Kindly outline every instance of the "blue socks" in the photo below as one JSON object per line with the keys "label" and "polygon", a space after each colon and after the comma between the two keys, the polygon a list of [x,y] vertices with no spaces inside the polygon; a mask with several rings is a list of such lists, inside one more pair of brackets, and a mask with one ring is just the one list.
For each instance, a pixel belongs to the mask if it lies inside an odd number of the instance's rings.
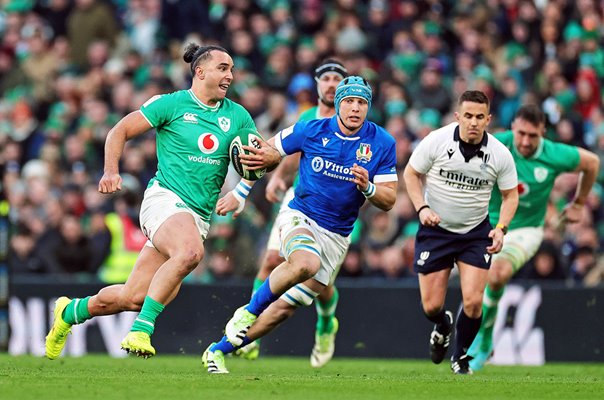
{"label": "blue socks", "polygon": [[[261,314],[269,305],[279,298],[279,296],[272,293],[270,288],[269,279],[266,279],[253,295],[249,303],[246,307],[247,311],[257,316]],[[220,351],[225,355],[233,352],[239,348],[251,343],[252,341],[249,337],[245,336],[241,345],[239,346],[235,346],[227,340],[227,336],[223,336],[219,342],[211,346],[209,351]]]}
{"label": "blue socks", "polygon": [[246,335],[244,338],[241,346],[236,347],[228,341],[226,336],[222,337],[221,341],[211,346],[210,351],[214,352],[215,351],[221,351],[224,355],[231,353],[237,349],[242,347],[252,342]]}
{"label": "blue socks", "polygon": [[279,298],[279,295],[273,294],[270,288],[270,278],[269,276],[253,295],[249,303],[246,308],[249,312],[257,316],[261,314],[268,306]]}

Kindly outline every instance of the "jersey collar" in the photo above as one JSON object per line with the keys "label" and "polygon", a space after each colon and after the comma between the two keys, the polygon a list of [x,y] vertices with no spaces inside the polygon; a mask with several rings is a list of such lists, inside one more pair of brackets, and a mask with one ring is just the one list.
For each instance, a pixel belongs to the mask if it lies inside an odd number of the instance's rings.
{"label": "jersey collar", "polygon": [[343,140],[359,140],[364,135],[368,128],[367,120],[365,120],[360,130],[353,135],[349,136],[342,133],[337,122],[337,115],[330,118],[329,127],[334,133],[337,137]]}
{"label": "jersey collar", "polygon": [[[487,146],[488,142],[488,135],[486,131],[484,131],[482,140],[480,143],[481,147],[483,147]],[[458,142],[459,141],[460,141],[459,125],[458,124],[455,128],[454,133],[454,141]]]}
{"label": "jersey collar", "polygon": [[488,140],[488,136],[485,130],[483,133],[483,137],[480,143],[476,144],[471,144],[467,143],[460,138],[459,125],[455,127],[454,134],[454,141],[458,142],[459,149],[466,163],[470,161],[473,157],[478,157],[483,159],[483,163],[487,162],[488,158],[485,159],[485,154],[482,149],[482,148],[487,146]]}
{"label": "jersey collar", "polygon": [[206,111],[214,112],[218,110],[220,107],[222,103],[221,101],[217,102],[217,103],[214,107],[205,104],[198,99],[191,89],[188,90],[188,91],[193,100],[196,102],[199,107]]}

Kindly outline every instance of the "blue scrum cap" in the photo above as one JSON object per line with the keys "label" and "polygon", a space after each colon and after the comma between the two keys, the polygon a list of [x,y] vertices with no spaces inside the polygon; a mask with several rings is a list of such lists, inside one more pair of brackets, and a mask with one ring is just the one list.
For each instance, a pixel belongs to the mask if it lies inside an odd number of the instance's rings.
{"label": "blue scrum cap", "polygon": [[359,76],[350,76],[341,81],[336,88],[334,103],[336,107],[336,112],[339,116],[339,107],[342,100],[349,97],[357,97],[365,99],[367,102],[370,109],[372,101],[372,89],[366,80]]}

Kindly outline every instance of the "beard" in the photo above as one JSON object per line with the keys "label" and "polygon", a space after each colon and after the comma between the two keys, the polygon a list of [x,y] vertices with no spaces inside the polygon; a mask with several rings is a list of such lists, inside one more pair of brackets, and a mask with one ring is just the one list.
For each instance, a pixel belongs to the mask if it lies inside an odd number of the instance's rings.
{"label": "beard", "polygon": [[323,96],[320,100],[323,104],[331,108],[332,108],[336,105],[335,104],[333,100],[326,100]]}

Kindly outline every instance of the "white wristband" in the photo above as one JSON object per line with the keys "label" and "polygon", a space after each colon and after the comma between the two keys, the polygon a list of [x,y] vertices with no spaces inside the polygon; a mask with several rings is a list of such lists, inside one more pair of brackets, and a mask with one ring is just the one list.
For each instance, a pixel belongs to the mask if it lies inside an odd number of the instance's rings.
{"label": "white wristband", "polygon": [[237,185],[232,191],[233,196],[238,200],[239,204],[239,206],[236,212],[239,213],[242,211],[245,205],[245,201],[248,196],[251,189],[251,186],[248,185],[242,181],[240,181]]}
{"label": "white wristband", "polygon": [[366,190],[362,191],[362,194],[368,199],[372,197],[376,194],[376,185],[371,182],[368,182],[368,186],[367,186]]}

